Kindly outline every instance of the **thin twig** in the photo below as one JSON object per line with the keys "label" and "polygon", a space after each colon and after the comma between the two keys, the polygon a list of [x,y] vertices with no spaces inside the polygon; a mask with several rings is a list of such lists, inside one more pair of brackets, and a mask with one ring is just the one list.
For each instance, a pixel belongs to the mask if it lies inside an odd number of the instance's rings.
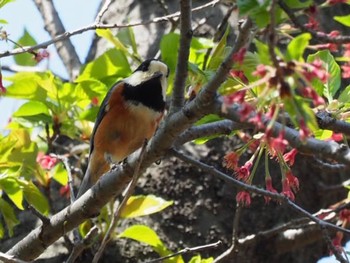
{"label": "thin twig", "polygon": [[240,219],[242,206],[241,208],[240,204],[237,204],[235,213],[233,221],[232,236],[232,242],[231,246],[214,260],[213,263],[215,263],[219,262],[224,259],[228,257],[237,250],[238,250],[237,246],[239,245],[238,234],[239,221]]}
{"label": "thin twig", "polygon": [[[91,30],[102,29],[123,28],[140,26],[155,23],[168,22],[170,18],[180,17],[180,12],[175,12],[174,14],[154,18],[150,20],[144,21],[133,22],[125,24],[120,25],[116,24],[92,24],[72,31],[68,31],[52,38],[52,39],[33,46],[29,46],[21,48],[17,48],[9,51],[0,52],[0,58],[19,54],[33,51],[42,48],[46,48],[51,45],[57,42],[63,41],[71,37]],[[218,3],[221,0],[213,0],[213,1],[192,9],[192,12],[198,11],[212,6]]]}
{"label": "thin twig", "polygon": [[113,2],[112,0],[106,0],[103,5],[99,12],[98,13],[95,20],[95,24],[100,24],[102,22],[102,18],[103,16],[108,10],[110,6]]}
{"label": "thin twig", "polygon": [[50,223],[50,218],[49,218],[44,215],[31,205],[29,204],[27,204],[27,208],[36,216],[42,221],[43,226],[51,224]]}
{"label": "thin twig", "polygon": [[74,191],[74,179],[72,175],[71,169],[69,163],[69,161],[67,157],[63,155],[49,154],[52,156],[62,161],[63,164],[67,172],[68,178],[68,184],[70,191],[70,199],[71,205],[76,199],[76,197]]}
{"label": "thin twig", "polygon": [[82,252],[85,249],[93,244],[95,240],[98,235],[98,230],[97,226],[93,226],[90,230],[86,235],[84,239],[75,244],[72,251],[70,255],[66,261],[66,263],[74,263],[78,257]]}
{"label": "thin twig", "polygon": [[331,239],[327,229],[326,228],[322,228],[322,232],[325,240],[327,244],[329,249],[334,255],[337,260],[342,263],[349,263],[349,261],[342,256],[340,252],[334,245]]}
{"label": "thin twig", "polygon": [[190,247],[185,248],[177,252],[160,258],[149,261],[143,262],[146,263],[150,263],[163,262],[163,260],[175,257],[176,256],[185,254],[191,252],[195,252],[211,248],[213,248],[217,247],[223,243],[219,240],[217,242],[200,246],[190,248]]}
{"label": "thin twig", "polygon": [[111,233],[115,228],[120,218],[122,210],[123,210],[126,205],[128,200],[133,193],[137,183],[138,179],[140,176],[140,169],[146,149],[148,141],[145,139],[143,146],[142,146],[134,172],[133,177],[127,189],[122,201],[116,211],[113,213],[111,221],[99,248],[94,257],[92,261],[92,263],[97,263],[102,255],[103,252],[111,237],[110,238]]}

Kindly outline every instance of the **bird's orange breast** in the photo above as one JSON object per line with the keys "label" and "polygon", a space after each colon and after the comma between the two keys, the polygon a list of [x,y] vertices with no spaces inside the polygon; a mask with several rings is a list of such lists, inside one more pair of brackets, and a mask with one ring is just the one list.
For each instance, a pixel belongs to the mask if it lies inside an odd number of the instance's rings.
{"label": "bird's orange breast", "polygon": [[142,146],[145,139],[149,139],[153,136],[162,117],[163,113],[155,111],[141,104],[132,104],[134,103],[124,101],[123,96],[121,95],[123,87],[114,90],[114,91],[108,103],[107,111],[96,132],[94,139],[94,151],[99,152],[104,151],[105,156],[108,155],[111,157],[112,161],[116,163],[121,161],[133,152]]}

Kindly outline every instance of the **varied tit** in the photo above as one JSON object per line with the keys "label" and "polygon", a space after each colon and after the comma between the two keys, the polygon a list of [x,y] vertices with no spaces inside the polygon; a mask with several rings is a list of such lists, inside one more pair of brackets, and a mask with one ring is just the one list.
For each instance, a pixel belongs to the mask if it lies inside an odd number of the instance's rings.
{"label": "varied tit", "polygon": [[88,167],[78,192],[77,198],[85,193],[99,178],[110,169],[111,164],[115,164],[120,162],[143,145],[145,139],[150,139],[154,134],[164,114],[165,106],[167,83],[167,79],[169,72],[168,66],[156,59],[150,59],[145,61],[128,77],[116,83],[109,91],[103,101],[99,111],[91,137],[90,144],[90,151]]}

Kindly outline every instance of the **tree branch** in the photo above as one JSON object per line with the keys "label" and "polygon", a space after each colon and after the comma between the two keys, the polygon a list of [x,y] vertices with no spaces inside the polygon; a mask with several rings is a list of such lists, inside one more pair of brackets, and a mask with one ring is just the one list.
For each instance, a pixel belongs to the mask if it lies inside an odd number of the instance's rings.
{"label": "tree branch", "polygon": [[[285,138],[293,148],[295,148],[301,153],[326,158],[330,158],[343,164],[350,165],[350,151],[348,147],[343,144],[339,144],[333,141],[324,141],[318,140],[314,138],[307,138],[305,141],[300,139],[299,132],[293,129],[279,123],[276,121],[272,128],[272,135],[277,137],[279,133],[283,130],[285,133]],[[221,116],[236,122],[241,122],[239,114],[240,105],[236,105],[223,109],[223,104],[221,101],[217,101],[216,109],[216,113]]]}
{"label": "tree branch", "polygon": [[249,127],[250,127],[250,125],[242,124],[243,123],[238,123],[228,120],[220,120],[222,121],[218,121],[188,128],[186,131],[179,135],[175,142],[174,143],[174,147],[176,148],[185,143],[202,137],[217,135],[228,135],[232,133],[232,131],[237,130],[243,129]]}
{"label": "tree branch", "polygon": [[[132,27],[151,24],[153,23],[168,22],[172,18],[180,16],[180,12],[175,12],[173,14],[154,18],[150,20],[134,22],[126,24],[121,25],[113,24],[93,24],[68,32],[68,31],[55,36],[51,40],[43,42],[37,45],[24,47],[2,52],[0,52],[0,58],[24,53],[29,52],[42,48],[47,48],[48,46],[58,42],[64,41],[72,36],[84,33],[84,32],[92,30],[101,29],[121,28]],[[198,11],[212,6],[218,3],[221,0],[213,0],[213,1],[192,9],[192,12]]]}
{"label": "tree branch", "polygon": [[[62,35],[66,31],[62,22],[57,12],[52,0],[33,0],[42,16],[44,21],[46,31],[50,34],[51,38],[54,39],[58,36]],[[58,53],[66,68],[71,80],[75,79],[78,76],[81,65],[78,55],[71,41],[67,38],[63,42],[55,41],[55,46]]]}
{"label": "tree branch", "polygon": [[190,46],[193,33],[191,25],[192,19],[192,11],[191,13],[192,5],[192,0],[180,0],[181,13],[180,20],[181,20],[180,33],[180,40],[178,56],[175,78],[172,99],[170,107],[169,114],[171,114],[179,110],[183,106],[184,102],[185,86],[188,73],[188,61],[190,50]]}

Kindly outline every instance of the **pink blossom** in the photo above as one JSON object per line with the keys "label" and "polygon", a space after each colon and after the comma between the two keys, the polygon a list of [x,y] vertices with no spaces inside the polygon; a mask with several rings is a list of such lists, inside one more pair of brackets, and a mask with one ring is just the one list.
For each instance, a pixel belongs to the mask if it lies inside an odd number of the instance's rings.
{"label": "pink blossom", "polygon": [[0,73],[0,93],[5,93],[6,92],[6,88],[3,86],[2,75],[0,71]]}
{"label": "pink blossom", "polygon": [[291,189],[295,192],[299,190],[299,182],[298,178],[293,175],[291,170],[289,170],[286,175],[286,180],[287,180],[289,185]]}
{"label": "pink blossom", "polygon": [[243,47],[244,48],[242,48],[237,52],[234,54],[233,55],[233,60],[239,64],[240,66],[241,64],[242,66],[244,59],[247,49]]}
{"label": "pink blossom", "polygon": [[61,187],[59,190],[60,195],[67,198],[67,200],[70,196],[70,189],[68,184],[66,185]]}
{"label": "pink blossom", "polygon": [[91,99],[91,104],[94,106],[98,106],[99,105],[99,101],[98,96],[97,98],[96,96]]}
{"label": "pink blossom", "polygon": [[236,170],[238,167],[239,155],[235,152],[231,152],[227,154],[226,154],[224,158],[224,164],[223,162],[224,167],[225,167],[232,170]]}
{"label": "pink blossom", "polygon": [[239,167],[236,171],[236,178],[239,180],[245,181],[249,178],[250,174],[250,170],[253,164],[251,161],[247,161],[243,166]]}
{"label": "pink blossom", "polygon": [[233,78],[239,78],[243,83],[247,84],[248,82],[248,80],[243,71],[239,70],[232,70],[231,69],[230,74]]}
{"label": "pink blossom", "polygon": [[265,65],[261,64],[259,64],[256,69],[252,74],[254,76],[263,77],[267,74],[267,70]]}
{"label": "pink blossom", "polygon": [[[267,177],[265,180],[266,190],[273,193],[277,193],[277,190],[273,188],[272,184],[272,180],[271,177]],[[269,203],[269,202],[271,199],[271,197],[265,196],[264,195],[265,202],[268,203]]]}
{"label": "pink blossom", "polygon": [[234,103],[243,103],[246,94],[246,90],[240,90],[236,92],[234,92],[234,93],[224,97],[224,102],[226,105],[230,105]]}
{"label": "pink blossom", "polygon": [[288,198],[293,201],[295,200],[295,196],[290,187],[289,181],[288,181],[286,177],[282,182],[282,194]]}
{"label": "pink blossom", "polygon": [[45,49],[42,50],[38,52],[34,55],[34,60],[38,63],[42,61],[44,59],[49,57],[50,55],[50,53]]}
{"label": "pink blossom", "polygon": [[240,120],[243,121],[247,120],[251,114],[254,110],[254,107],[250,104],[246,102],[243,102],[241,105],[241,107],[239,111],[240,116]]}
{"label": "pink blossom", "polygon": [[350,78],[350,64],[346,63],[348,64],[345,64],[341,66],[342,72],[342,78]]}
{"label": "pink blossom", "polygon": [[249,118],[248,122],[254,124],[257,128],[261,130],[261,128],[262,130],[265,126],[262,119],[262,112],[258,112],[256,115],[250,118]]}
{"label": "pink blossom", "polygon": [[307,97],[312,99],[314,105],[316,106],[323,105],[325,102],[323,98],[317,94],[317,93],[313,88],[309,87],[304,87],[301,92],[304,97]]}
{"label": "pink blossom", "polygon": [[249,193],[250,192],[245,191],[241,191],[237,193],[236,198],[237,203],[241,204],[241,205],[246,207],[250,206],[251,202],[251,197]]}
{"label": "pink blossom", "polygon": [[43,169],[51,170],[54,167],[58,160],[54,157],[49,156],[51,155],[46,155],[42,152],[39,152],[37,156],[36,160],[40,165]]}
{"label": "pink blossom", "polygon": [[302,141],[306,140],[306,138],[310,135],[310,131],[309,131],[308,127],[307,127],[304,119],[302,119],[299,121],[300,131],[299,129],[300,138]]}
{"label": "pink blossom", "polygon": [[293,165],[295,161],[295,157],[298,152],[297,149],[293,148],[292,150],[284,154],[283,157],[284,161],[291,166],[293,166]]}
{"label": "pink blossom", "polygon": [[288,146],[288,142],[284,137],[284,131],[280,132],[277,138],[268,138],[268,143],[270,147],[272,157],[273,156],[277,156],[277,153],[281,153],[282,154],[284,153],[287,146]]}

